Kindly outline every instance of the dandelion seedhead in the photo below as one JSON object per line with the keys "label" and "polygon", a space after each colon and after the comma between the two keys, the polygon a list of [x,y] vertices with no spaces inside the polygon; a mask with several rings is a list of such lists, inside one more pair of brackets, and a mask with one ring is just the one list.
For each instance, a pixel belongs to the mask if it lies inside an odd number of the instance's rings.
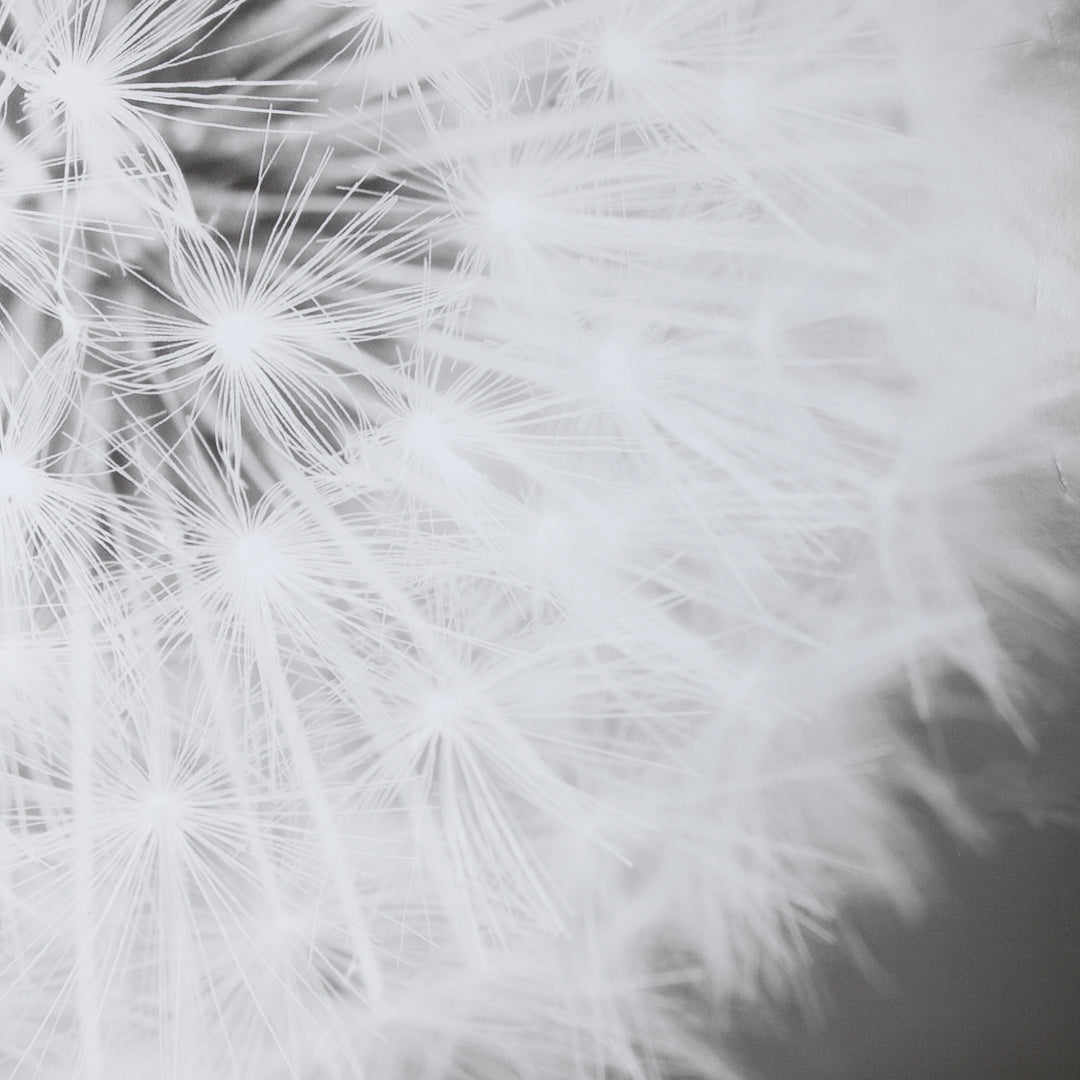
{"label": "dandelion seedhead", "polygon": [[736,1077],[722,1021],[729,1003],[812,979],[811,942],[828,938],[861,895],[917,911],[928,855],[910,808],[921,805],[966,841],[984,834],[936,746],[943,680],[959,674],[979,688],[985,716],[1030,750],[1039,740],[1026,708],[1024,662],[1077,602],[1074,575],[1044,534],[1076,463],[1076,224],[1052,192],[1070,167],[1057,146],[1075,89],[1075,13],[1021,0],[995,5],[865,0],[0,0],[0,1073],[15,1080],[397,1080]]}

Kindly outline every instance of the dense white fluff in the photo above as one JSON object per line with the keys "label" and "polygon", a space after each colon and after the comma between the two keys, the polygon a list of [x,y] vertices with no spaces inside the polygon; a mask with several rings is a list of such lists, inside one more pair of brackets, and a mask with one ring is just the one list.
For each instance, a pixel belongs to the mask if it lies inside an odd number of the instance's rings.
{"label": "dense white fluff", "polygon": [[[719,1021],[731,1001],[804,985],[813,942],[834,940],[855,896],[917,912],[928,860],[909,810],[920,803],[966,841],[984,834],[933,746],[941,680],[959,671],[980,689],[984,718],[1034,749],[1022,671],[1050,613],[1076,607],[1075,581],[1046,534],[1080,461],[1073,423],[1079,282],[1075,196],[1077,13],[1067,4],[855,0],[0,0],[0,1073],[21,1080],[398,1080],[734,1077]],[[895,722],[900,700],[930,738]]]}

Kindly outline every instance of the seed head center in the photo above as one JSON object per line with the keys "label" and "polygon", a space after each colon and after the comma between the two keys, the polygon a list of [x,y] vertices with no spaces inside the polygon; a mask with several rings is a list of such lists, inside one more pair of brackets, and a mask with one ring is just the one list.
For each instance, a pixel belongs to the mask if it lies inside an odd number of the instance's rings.
{"label": "seed head center", "polygon": [[238,540],[232,552],[233,569],[240,583],[248,588],[261,589],[279,577],[282,567],[282,557],[271,539],[258,531],[252,530]]}
{"label": "seed head center", "polygon": [[39,480],[39,470],[12,456],[0,451],[0,506],[5,504],[25,507],[33,501],[37,491]]}
{"label": "seed head center", "polygon": [[209,337],[216,363],[235,373],[243,374],[259,366],[260,354],[266,340],[264,320],[255,312],[245,309],[239,309],[220,316],[211,323]]}
{"label": "seed head center", "polygon": [[40,93],[47,100],[58,104],[71,116],[77,119],[89,119],[108,115],[112,111],[116,90],[109,74],[100,63],[92,59],[71,58],[61,62],[42,83]]}
{"label": "seed head center", "polygon": [[614,80],[621,82],[629,81],[639,74],[645,63],[645,54],[640,44],[625,30],[613,29],[606,34],[601,42],[600,53],[603,65]]}

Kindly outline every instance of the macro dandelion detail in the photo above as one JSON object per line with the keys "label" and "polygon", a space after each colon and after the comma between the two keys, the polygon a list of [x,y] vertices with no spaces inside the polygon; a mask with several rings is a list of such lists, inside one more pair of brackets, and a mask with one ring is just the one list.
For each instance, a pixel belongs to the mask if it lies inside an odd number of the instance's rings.
{"label": "macro dandelion detail", "polygon": [[1079,232],[1073,210],[1080,13],[1073,4],[756,0],[0,0],[0,1073],[15,1080],[349,1080],[741,1076],[718,1030],[731,1002],[813,984],[812,945],[842,938],[846,906],[860,896],[917,913],[931,862],[913,805],[963,842],[977,843],[989,828],[934,745],[949,675],[978,687],[978,720],[1035,753],[1027,668],[1080,604],[1075,569],[1048,531],[1073,526]]}

